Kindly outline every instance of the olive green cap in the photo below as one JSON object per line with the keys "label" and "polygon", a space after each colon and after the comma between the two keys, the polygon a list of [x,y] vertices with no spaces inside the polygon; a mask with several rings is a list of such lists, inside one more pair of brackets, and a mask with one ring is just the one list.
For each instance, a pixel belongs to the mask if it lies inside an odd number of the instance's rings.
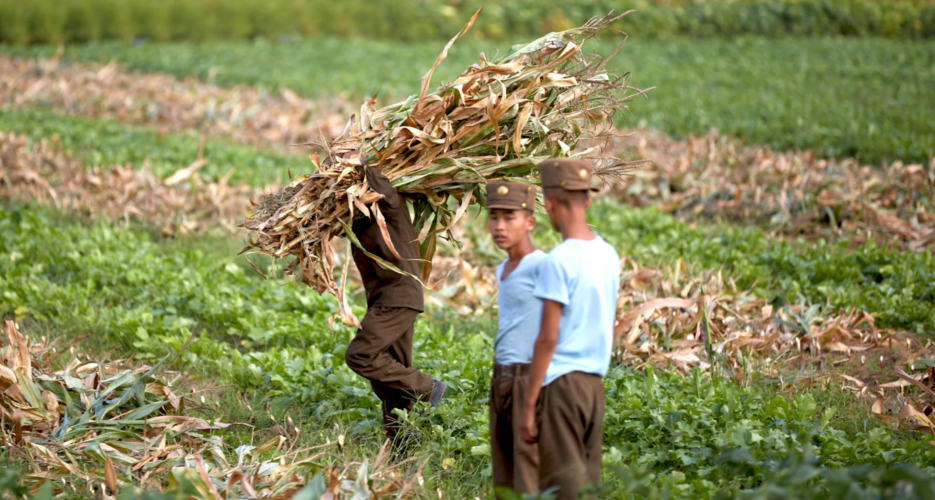
{"label": "olive green cap", "polygon": [[564,158],[546,160],[539,165],[540,174],[543,188],[561,188],[570,191],[599,191],[600,189],[592,184],[592,167],[590,162],[584,160]]}
{"label": "olive green cap", "polygon": [[535,186],[519,182],[491,182],[487,184],[487,209],[528,210],[535,210],[536,190]]}

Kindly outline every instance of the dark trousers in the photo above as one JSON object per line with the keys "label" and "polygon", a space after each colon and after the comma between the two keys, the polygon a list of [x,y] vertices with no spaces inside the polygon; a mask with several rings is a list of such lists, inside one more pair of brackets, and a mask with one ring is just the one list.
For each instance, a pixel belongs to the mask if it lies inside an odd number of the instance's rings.
{"label": "dark trousers", "polygon": [[399,426],[396,418],[392,411],[397,408],[410,410],[414,401],[432,393],[433,381],[429,375],[412,368],[412,350],[415,320],[420,312],[413,309],[373,307],[369,308],[356,335],[349,345],[345,355],[346,364],[355,372],[369,380],[374,391],[382,402],[384,426],[390,439],[395,439]]}
{"label": "dark trousers", "polygon": [[542,389],[538,404],[537,421],[539,432],[538,440],[540,457],[539,487],[542,491],[557,485],[557,500],[576,499],[583,484],[600,482],[602,447],[602,425],[604,414],[604,390],[601,376],[579,372],[572,372],[556,379]]}
{"label": "dark trousers", "polygon": [[490,442],[492,461],[493,482],[495,487],[507,487],[518,493],[527,493],[536,491],[538,483],[538,452],[536,444],[528,444],[520,438],[519,428],[529,380],[528,370],[524,373],[507,376],[499,376],[495,373],[491,380],[490,401]]}

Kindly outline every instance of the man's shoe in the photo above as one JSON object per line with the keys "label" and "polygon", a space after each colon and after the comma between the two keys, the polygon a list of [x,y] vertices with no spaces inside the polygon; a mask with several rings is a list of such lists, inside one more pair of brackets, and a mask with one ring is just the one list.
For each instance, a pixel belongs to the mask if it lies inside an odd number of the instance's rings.
{"label": "man's shoe", "polygon": [[439,406],[446,390],[447,386],[445,383],[439,380],[433,379],[434,387],[430,399],[431,405],[433,408]]}

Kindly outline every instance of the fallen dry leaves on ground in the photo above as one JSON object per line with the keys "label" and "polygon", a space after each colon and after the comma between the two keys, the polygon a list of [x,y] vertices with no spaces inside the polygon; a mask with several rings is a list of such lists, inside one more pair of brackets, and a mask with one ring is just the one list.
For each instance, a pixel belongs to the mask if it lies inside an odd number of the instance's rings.
{"label": "fallen dry leaves on ground", "polygon": [[618,151],[636,158],[652,159],[654,163],[640,167],[626,185],[617,187],[616,192],[622,201],[637,206],[655,206],[682,219],[719,219],[744,224],[756,224],[783,235],[834,238],[845,235],[857,246],[874,237],[880,243],[896,242],[899,246],[914,250],[933,248],[935,239],[935,157],[928,166],[898,162],[879,166],[863,165],[853,159],[836,160],[819,158],[810,152],[776,152],[761,146],[740,146],[736,139],[713,130],[705,136],[676,141],[658,132],[637,129],[617,142]]}
{"label": "fallen dry leaves on ground", "polygon": [[234,227],[242,217],[246,202],[254,190],[246,186],[231,186],[227,184],[229,174],[214,182],[203,181],[195,170],[205,161],[196,158],[192,165],[179,170],[165,180],[156,177],[144,166],[135,170],[132,166],[88,167],[73,159],[54,141],[44,140],[29,143],[24,136],[0,132],[0,196],[22,199],[34,198],[41,202],[53,203],[57,208],[70,209],[112,219],[129,218],[151,221],[166,234],[187,233],[208,227]]}
{"label": "fallen dry leaves on ground", "polygon": [[[66,348],[59,350],[56,342],[33,341],[22,335],[13,321],[5,320],[0,345],[0,444],[12,455],[29,463],[23,481],[34,492],[42,482],[51,482],[55,493],[109,499],[128,486],[161,490],[186,480],[199,493],[191,497],[206,500],[272,498],[288,500],[305,488],[314,495],[304,497],[336,500],[394,494],[394,498],[407,498],[415,492],[426,459],[414,458],[393,464],[386,444],[373,460],[353,461],[344,459],[340,440],[303,448],[297,446],[300,431],[289,420],[282,432],[259,445],[242,445],[232,450],[213,432],[239,424],[229,424],[189,415],[192,399],[176,393],[178,378],[169,381],[165,369],[169,356],[153,366],[134,366],[132,360],[100,361],[82,360]],[[312,471],[325,467],[323,474],[314,475]],[[53,369],[55,363],[65,367]]]}
{"label": "fallen dry leaves on ground", "polygon": [[[935,435],[935,426],[932,413],[935,412],[932,402],[935,402],[935,368],[928,363],[929,360],[922,360],[923,372],[913,375],[907,373],[898,366],[894,370],[897,381],[881,384],[875,393],[876,397],[872,403],[871,410],[875,417],[882,422],[895,426],[905,425],[910,429],[924,432]],[[913,397],[905,395],[904,387],[915,387],[921,389],[921,393]],[[860,380],[851,379],[856,385],[855,389],[863,392],[867,390]],[[914,368],[918,357],[913,353],[909,365]],[[888,399],[884,389],[898,391]]]}
{"label": "fallen dry leaves on ground", "polygon": [[893,337],[906,335],[899,331],[877,328],[871,314],[850,308],[835,311],[824,310],[818,305],[807,308],[797,305],[775,306],[738,288],[732,279],[714,272],[694,273],[680,261],[663,270],[642,268],[628,258],[624,260],[618,303],[618,320],[614,329],[622,360],[640,366],[645,363],[675,367],[683,371],[696,366],[707,367],[713,364],[728,370],[742,380],[755,362],[760,372],[767,373],[790,367],[801,370],[828,367],[827,353],[836,354],[834,364],[888,344]]}
{"label": "fallen dry leaves on ground", "polygon": [[163,74],[133,73],[122,70],[115,64],[62,64],[58,57],[50,59],[28,60],[0,57],[0,103],[19,109],[38,105],[51,108],[59,113],[94,118],[113,119],[125,124],[152,127],[162,131],[191,129],[217,136],[227,136],[236,141],[260,147],[282,147],[289,144],[318,140],[321,136],[334,137],[345,127],[345,116],[351,112],[344,99],[336,98],[315,101],[300,97],[287,89],[269,92],[246,86],[222,87],[201,82],[194,78],[182,80]]}

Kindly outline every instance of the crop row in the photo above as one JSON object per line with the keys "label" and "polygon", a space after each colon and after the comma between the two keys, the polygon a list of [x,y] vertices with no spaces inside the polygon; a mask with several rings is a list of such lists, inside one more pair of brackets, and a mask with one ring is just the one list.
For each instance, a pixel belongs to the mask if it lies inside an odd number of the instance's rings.
{"label": "crop row", "polygon": [[655,2],[643,0],[531,0],[469,1],[425,0],[390,2],[375,0],[346,0],[338,3],[325,0],[269,0],[262,2],[247,0],[36,0],[30,1],[0,0],[0,43],[33,44],[81,43],[99,40],[128,40],[140,37],[154,41],[228,39],[298,35],[362,36],[395,40],[439,39],[452,36],[481,4],[488,10],[480,19],[472,35],[494,40],[533,36],[575,27],[593,16],[601,16],[612,10],[638,9],[636,13],[620,22],[620,28],[631,34],[652,37],[678,35],[702,37],[728,37],[751,34],[774,37],[792,36],[841,35],[925,38],[935,37],[935,7],[926,1],[886,0],[756,0],[689,2]]}
{"label": "crop row", "polygon": [[[749,38],[734,40],[630,40],[611,64],[611,70],[632,72],[631,84],[641,88],[655,86],[646,99],[632,101],[625,125],[644,124],[678,137],[705,134],[711,127],[740,137],[745,143],[767,145],[779,150],[810,149],[825,157],[855,157],[866,164],[898,160],[927,163],[935,154],[935,124],[927,110],[935,108],[935,51],[931,42],[872,39],[784,39]],[[419,80],[441,50],[438,42],[401,43],[358,39],[315,38],[285,42],[236,42],[148,44],[100,43],[66,49],[65,60],[119,61],[131,69],[186,77],[194,74],[224,85],[247,84],[276,88],[285,87],[309,96],[354,99],[379,93],[384,102],[418,92]],[[477,60],[478,53],[494,54],[499,44],[467,41],[456,43],[437,72],[434,84],[452,80],[459,72]],[[52,56],[56,47],[6,48],[5,53],[21,57]],[[607,54],[615,44],[590,42],[586,48]]]}

